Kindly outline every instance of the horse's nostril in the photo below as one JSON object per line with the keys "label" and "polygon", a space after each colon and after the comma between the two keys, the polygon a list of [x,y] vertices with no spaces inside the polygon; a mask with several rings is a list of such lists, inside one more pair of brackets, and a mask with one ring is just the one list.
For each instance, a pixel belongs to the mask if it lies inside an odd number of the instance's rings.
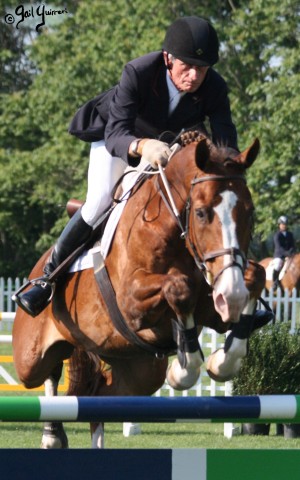
{"label": "horse's nostril", "polygon": [[225,322],[229,321],[229,311],[228,304],[225,298],[222,293],[218,293],[215,297],[214,295],[214,303],[216,310],[220,315],[223,321]]}
{"label": "horse's nostril", "polygon": [[234,323],[238,322],[241,314],[246,304],[248,299],[248,295],[245,289],[245,294],[241,291],[239,295],[230,295],[230,292],[225,293],[219,290],[214,290],[213,295],[214,305],[216,310],[221,317],[223,322],[226,323],[230,322]]}

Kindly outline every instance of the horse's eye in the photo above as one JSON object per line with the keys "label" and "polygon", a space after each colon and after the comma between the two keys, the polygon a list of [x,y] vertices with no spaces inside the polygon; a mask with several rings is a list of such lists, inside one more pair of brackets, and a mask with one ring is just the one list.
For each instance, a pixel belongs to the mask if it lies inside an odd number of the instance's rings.
{"label": "horse's eye", "polygon": [[203,208],[197,208],[196,210],[196,214],[200,221],[201,220],[202,222],[206,221],[207,217],[207,213],[205,209]]}

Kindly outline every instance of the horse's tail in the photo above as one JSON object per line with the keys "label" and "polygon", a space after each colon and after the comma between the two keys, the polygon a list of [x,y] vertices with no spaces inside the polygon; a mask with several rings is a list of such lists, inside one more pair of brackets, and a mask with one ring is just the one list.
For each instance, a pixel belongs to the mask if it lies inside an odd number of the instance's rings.
{"label": "horse's tail", "polygon": [[69,360],[69,367],[68,371],[69,383],[67,395],[87,396],[98,395],[102,385],[106,383],[106,376],[103,372],[107,367],[98,355],[76,348]]}

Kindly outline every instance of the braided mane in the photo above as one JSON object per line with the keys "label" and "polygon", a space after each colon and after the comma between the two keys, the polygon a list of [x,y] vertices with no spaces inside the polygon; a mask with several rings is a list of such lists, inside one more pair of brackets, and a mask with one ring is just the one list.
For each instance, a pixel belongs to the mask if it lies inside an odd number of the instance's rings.
{"label": "braided mane", "polygon": [[219,163],[230,165],[230,163],[234,162],[234,158],[238,155],[238,152],[232,148],[224,144],[214,144],[210,138],[206,134],[199,130],[192,130],[183,133],[180,137],[180,144],[184,147],[194,142],[198,143],[204,139],[210,151],[210,156],[212,161]]}

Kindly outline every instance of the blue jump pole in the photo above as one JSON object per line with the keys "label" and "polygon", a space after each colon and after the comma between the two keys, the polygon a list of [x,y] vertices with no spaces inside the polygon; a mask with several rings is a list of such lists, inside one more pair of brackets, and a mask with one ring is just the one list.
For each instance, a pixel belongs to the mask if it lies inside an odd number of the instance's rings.
{"label": "blue jump pole", "polygon": [[77,397],[73,396],[67,397],[0,397],[0,421],[61,421],[96,422],[100,421],[109,422],[159,422],[163,423],[182,422],[207,422],[220,423],[227,422],[268,423],[300,423],[300,395],[268,395],[264,396],[207,397]]}

